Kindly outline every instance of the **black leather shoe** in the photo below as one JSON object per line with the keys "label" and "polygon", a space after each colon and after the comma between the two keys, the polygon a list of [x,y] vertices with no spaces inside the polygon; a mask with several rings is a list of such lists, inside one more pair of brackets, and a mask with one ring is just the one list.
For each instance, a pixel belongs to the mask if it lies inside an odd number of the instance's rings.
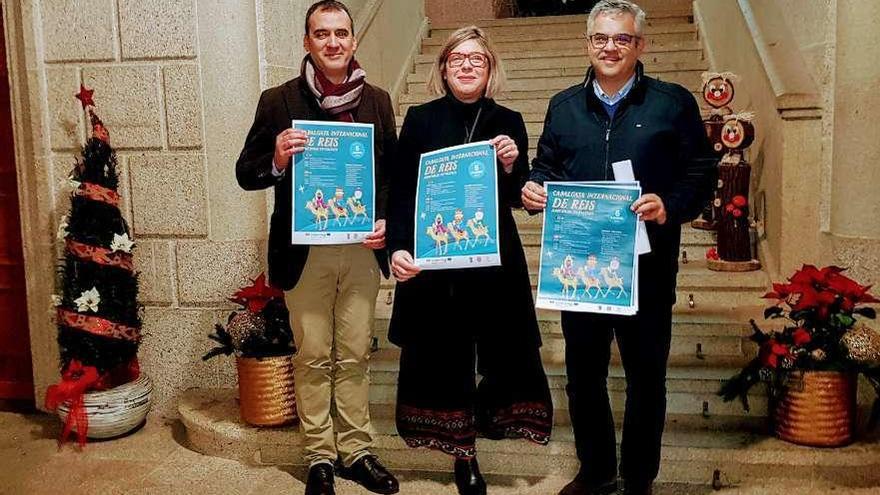
{"label": "black leather shoe", "polygon": [[652,482],[631,482],[624,479],[623,485],[623,489],[622,491],[623,495],[652,495]]}
{"label": "black leather shoe", "polygon": [[454,477],[457,488],[460,495],[486,495],[486,484],[480,472],[476,457],[469,459],[456,459],[454,465]]}
{"label": "black leather shoe", "polygon": [[611,495],[615,493],[617,489],[617,484],[616,480],[611,481],[603,484],[598,485],[587,483],[584,478],[578,475],[559,492],[559,495]]}
{"label": "black leather shoe", "polygon": [[305,491],[305,495],[335,495],[333,466],[328,463],[321,462],[314,465],[309,469]]}
{"label": "black leather shoe", "polygon": [[386,495],[399,493],[399,484],[397,480],[378,460],[376,456],[372,455],[367,455],[362,457],[355,462],[348,468],[343,468],[338,471],[341,477],[358,483],[371,492]]}

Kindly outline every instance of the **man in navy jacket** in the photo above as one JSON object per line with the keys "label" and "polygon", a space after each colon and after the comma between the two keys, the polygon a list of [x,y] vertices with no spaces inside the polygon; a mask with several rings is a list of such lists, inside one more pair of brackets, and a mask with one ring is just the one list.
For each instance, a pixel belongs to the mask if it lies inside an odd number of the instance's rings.
{"label": "man in navy jacket", "polygon": [[585,82],[563,91],[551,99],[530,177],[522,192],[523,205],[532,212],[542,211],[546,204],[545,181],[580,181],[613,180],[612,162],[631,160],[635,177],[641,184],[643,194],[631,207],[645,221],[652,250],[639,259],[639,314],[631,316],[562,312],[562,327],[566,343],[569,407],[581,469],[577,477],[559,493],[565,495],[613,493],[616,488],[617,468],[615,429],[606,385],[612,337],[617,339],[627,384],[620,468],[626,494],[650,494],[652,483],[659,471],[660,445],[665,419],[666,397],[665,380],[671,337],[671,325],[682,223],[695,218],[709,198],[716,179],[714,161],[696,101],[687,88],[647,77],[638,59],[645,45],[643,34],[645,14],[637,5],[625,0],[600,0],[590,13],[587,21],[588,49],[591,65]]}

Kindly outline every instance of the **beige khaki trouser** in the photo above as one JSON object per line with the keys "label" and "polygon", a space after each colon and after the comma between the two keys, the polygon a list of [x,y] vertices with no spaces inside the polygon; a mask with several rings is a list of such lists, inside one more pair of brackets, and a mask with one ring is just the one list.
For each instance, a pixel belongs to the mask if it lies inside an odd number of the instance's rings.
{"label": "beige khaki trouser", "polygon": [[[304,438],[305,461],[310,464],[325,461],[334,462],[339,456],[347,467],[366,454],[374,441],[369,412],[369,361],[375,303],[379,287],[379,268],[373,251],[358,244],[353,245],[311,246],[301,278],[293,289],[284,293],[297,350],[293,360],[297,409]],[[331,417],[331,405],[335,405],[336,417]]]}

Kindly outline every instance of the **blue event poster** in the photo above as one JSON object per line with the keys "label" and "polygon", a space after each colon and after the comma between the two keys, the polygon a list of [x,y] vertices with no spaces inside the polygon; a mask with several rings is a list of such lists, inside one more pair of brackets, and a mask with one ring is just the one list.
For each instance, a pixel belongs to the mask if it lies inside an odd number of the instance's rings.
{"label": "blue event poster", "polygon": [[422,154],[420,159],[416,198],[414,256],[415,264],[424,269],[439,269],[496,266],[501,264],[498,242],[498,196],[495,147],[486,140],[452,147]]}
{"label": "blue event poster", "polygon": [[582,183],[546,182],[545,186],[548,196],[543,225],[537,300],[535,306],[546,309],[626,315],[636,314],[638,310],[638,257],[636,249],[638,217],[629,207],[642,194],[638,184]]}
{"label": "blue event poster", "polygon": [[350,244],[362,242],[365,236],[373,231],[375,216],[375,182],[373,124],[293,120],[293,128],[307,131],[309,139],[304,151],[294,155],[292,198],[292,244]]}

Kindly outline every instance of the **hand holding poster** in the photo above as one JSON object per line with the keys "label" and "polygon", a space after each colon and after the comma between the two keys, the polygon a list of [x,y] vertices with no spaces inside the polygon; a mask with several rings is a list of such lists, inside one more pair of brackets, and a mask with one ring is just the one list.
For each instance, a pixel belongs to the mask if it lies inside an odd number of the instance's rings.
{"label": "hand holding poster", "polygon": [[638,273],[638,256],[636,252],[637,216],[629,207],[642,194],[638,185],[622,185],[579,183],[561,183],[547,182],[546,186],[548,198],[544,219],[536,307],[571,311],[631,315],[638,311],[637,283]]}
{"label": "hand holding poster", "polygon": [[497,171],[494,146],[487,141],[483,141],[443,149],[421,155],[417,187],[415,223],[415,264],[424,269],[458,268],[501,265],[498,243],[498,209]]}
{"label": "hand holding poster", "polygon": [[365,236],[373,231],[375,218],[375,180],[372,124],[293,120],[293,127],[307,131],[309,139],[304,151],[294,156],[292,198],[292,244],[349,244],[362,242]]}

